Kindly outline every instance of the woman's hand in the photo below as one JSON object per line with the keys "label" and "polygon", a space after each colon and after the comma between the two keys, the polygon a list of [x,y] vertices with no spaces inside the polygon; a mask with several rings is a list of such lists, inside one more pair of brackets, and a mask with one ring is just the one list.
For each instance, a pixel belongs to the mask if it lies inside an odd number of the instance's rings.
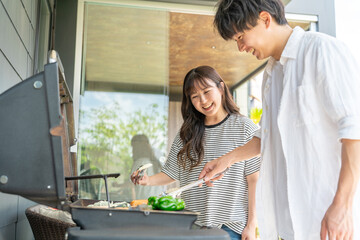
{"label": "woman's hand", "polygon": [[149,185],[149,177],[145,172],[142,177],[138,175],[138,171],[136,171],[132,173],[131,177],[130,177],[132,182],[136,185],[138,184],[139,185]]}
{"label": "woman's hand", "polygon": [[174,182],[175,180],[169,177],[169,176],[162,172],[156,174],[151,176],[149,176],[144,172],[142,176],[141,175],[139,176],[136,170],[130,177],[131,181],[135,184],[143,185],[148,186],[152,186],[167,185]]}
{"label": "woman's hand", "polygon": [[242,240],[256,240],[256,225],[254,224],[248,224],[244,229],[241,235],[242,235]]}

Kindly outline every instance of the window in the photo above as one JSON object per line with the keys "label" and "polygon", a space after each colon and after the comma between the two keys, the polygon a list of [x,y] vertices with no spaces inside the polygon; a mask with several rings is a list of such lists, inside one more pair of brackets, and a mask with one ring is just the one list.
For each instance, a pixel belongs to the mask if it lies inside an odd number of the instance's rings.
{"label": "window", "polygon": [[[148,170],[150,175],[159,172],[166,156],[167,140],[168,98],[168,51],[167,12],[151,9],[95,4],[87,3],[85,7],[84,54],[85,67],[83,74],[83,86],[80,107],[79,135],[80,143],[78,156],[81,163],[80,174],[121,173],[119,179],[109,179],[110,200],[121,200],[130,201],[134,199],[148,198],[152,194],[156,195],[163,191],[163,187],[150,187],[134,186],[129,179],[132,172],[138,167],[146,163],[152,163],[153,167]],[[105,199],[104,185],[98,180],[87,180],[87,183],[80,183],[80,198],[98,198]]]}
{"label": "window", "polygon": [[[79,19],[77,39],[82,39],[83,45],[77,44],[77,57],[82,56],[82,66],[75,67],[79,77],[81,68],[81,84],[76,82],[74,97],[81,92],[80,102],[79,137],[78,152],[81,174],[112,173],[117,172],[121,173],[121,178],[109,180],[110,194],[112,200],[130,200],[143,197],[139,188],[135,189],[129,179],[129,175],[136,167],[134,158],[145,158],[137,153],[149,152],[161,165],[167,156],[167,152],[182,122],[181,110],[182,84],[184,77],[189,70],[200,65],[208,65],[214,67],[237,96],[242,114],[250,113],[249,87],[241,84],[241,93],[236,93],[239,81],[246,79],[266,63],[266,60],[260,61],[250,54],[240,53],[233,41],[224,41],[214,30],[213,24],[214,6],[216,2],[208,1],[201,4],[196,1],[131,1],[125,0],[107,1],[85,0],[79,2]],[[81,198],[98,198],[105,199],[103,185],[99,181],[92,184],[82,184]],[[142,147],[140,151],[133,152],[135,145]]]}

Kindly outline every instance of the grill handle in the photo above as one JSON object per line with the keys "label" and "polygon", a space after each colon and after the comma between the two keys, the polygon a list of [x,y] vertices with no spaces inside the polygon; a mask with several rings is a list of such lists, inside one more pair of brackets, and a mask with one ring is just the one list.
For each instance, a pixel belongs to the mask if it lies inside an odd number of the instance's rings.
{"label": "grill handle", "polygon": [[[114,173],[112,174],[107,174],[91,175],[77,176],[69,177],[65,177],[65,181],[74,180],[94,179],[99,178],[103,178],[105,182],[105,186],[107,199],[108,205],[110,209],[110,200],[109,193],[108,189],[107,180],[109,177],[113,177],[116,178],[120,176],[120,173]],[[66,183],[64,184],[67,185]]]}
{"label": "grill handle", "polygon": [[116,178],[120,176],[120,173],[115,173],[111,174],[105,174],[91,175],[77,176],[69,177],[65,177],[65,179],[66,181],[71,180],[80,180],[89,179],[100,178],[104,178],[105,180],[105,176],[107,178],[112,177]]}

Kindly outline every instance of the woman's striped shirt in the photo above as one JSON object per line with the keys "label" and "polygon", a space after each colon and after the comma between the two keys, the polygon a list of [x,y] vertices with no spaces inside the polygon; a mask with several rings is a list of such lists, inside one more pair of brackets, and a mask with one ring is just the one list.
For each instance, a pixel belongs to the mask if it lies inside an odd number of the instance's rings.
{"label": "woman's striped shirt", "polygon": [[[196,222],[197,225],[211,227],[220,227],[224,224],[236,232],[241,234],[246,225],[248,213],[248,187],[246,177],[260,170],[260,157],[256,157],[251,159],[233,164],[225,175],[221,180],[215,181],[213,187],[208,187],[204,184],[202,188],[195,187],[182,193],[181,198],[186,202],[186,209],[200,213]],[[218,124],[205,127],[204,140],[204,158],[200,165],[190,170],[184,170],[177,162],[177,154],[182,149],[183,144],[178,133],[174,140],[167,160],[162,170],[166,174],[173,179],[180,181],[180,187],[197,180],[200,173],[206,163],[221,156],[246,143],[252,139],[258,127],[249,119],[238,114],[231,114]]]}

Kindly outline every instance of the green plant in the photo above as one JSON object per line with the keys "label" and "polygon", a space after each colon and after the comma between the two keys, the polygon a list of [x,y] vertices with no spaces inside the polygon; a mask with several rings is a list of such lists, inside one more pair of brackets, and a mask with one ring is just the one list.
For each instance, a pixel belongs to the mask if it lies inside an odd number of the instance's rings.
{"label": "green plant", "polygon": [[258,124],[260,121],[262,113],[262,108],[252,108],[250,111],[250,119],[256,124]]}
{"label": "green plant", "polygon": [[121,172],[121,177],[116,181],[125,184],[129,178],[133,162],[132,155],[131,138],[137,134],[145,134],[148,138],[151,145],[165,154],[167,138],[167,115],[159,113],[158,104],[151,104],[144,110],[139,110],[128,113],[124,116],[124,112],[120,104],[115,102],[111,107],[105,107],[93,108],[87,111],[81,111],[80,127],[79,138],[79,155],[82,167],[86,169],[95,167],[101,169],[103,174],[114,172]]}

